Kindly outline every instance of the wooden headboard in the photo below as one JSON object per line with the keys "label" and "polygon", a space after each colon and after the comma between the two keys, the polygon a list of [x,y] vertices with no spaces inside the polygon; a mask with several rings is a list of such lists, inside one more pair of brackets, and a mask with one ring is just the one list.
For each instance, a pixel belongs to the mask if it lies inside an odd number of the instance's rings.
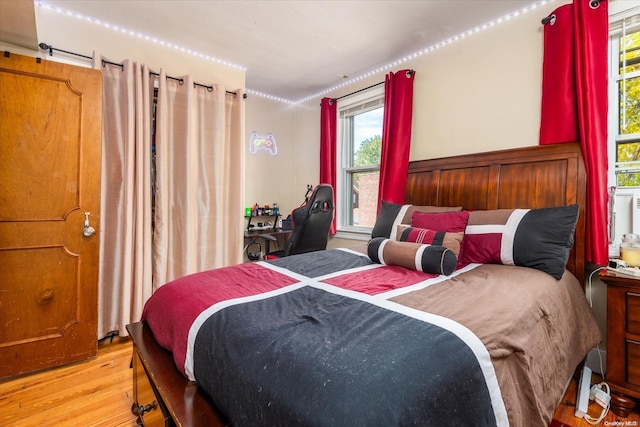
{"label": "wooden headboard", "polygon": [[412,205],[461,206],[466,210],[490,210],[494,209],[555,207],[577,203],[580,207],[580,214],[575,233],[575,242],[566,267],[584,284],[585,272],[585,222],[586,188],[585,173],[580,145],[576,143],[559,144],[512,149],[410,162],[405,202]]}

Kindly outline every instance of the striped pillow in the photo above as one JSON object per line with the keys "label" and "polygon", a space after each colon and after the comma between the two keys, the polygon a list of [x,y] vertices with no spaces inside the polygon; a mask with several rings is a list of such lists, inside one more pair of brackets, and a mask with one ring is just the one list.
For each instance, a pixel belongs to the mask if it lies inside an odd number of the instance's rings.
{"label": "striped pillow", "polygon": [[386,265],[391,265],[403,267],[407,269],[433,274],[439,274],[449,275],[455,270],[457,263],[457,258],[451,250],[442,246],[428,245],[410,242],[401,242],[379,237],[370,240],[367,247],[367,252],[370,259],[374,262]]}
{"label": "striped pillow", "polygon": [[452,250],[456,257],[459,256],[464,234],[463,232],[456,233],[436,231],[430,229],[415,227],[404,225],[398,225],[395,240],[399,241],[442,246]]}
{"label": "striped pillow", "polygon": [[390,238],[390,236],[399,224],[410,224],[414,212],[426,212],[430,213],[445,212],[458,212],[462,210],[462,207],[416,206],[407,204],[403,205],[389,202],[382,200],[381,206],[374,226],[372,230],[371,238],[380,237]]}
{"label": "striped pillow", "polygon": [[579,213],[578,204],[559,207],[535,209],[509,209],[478,211],[471,211],[465,233],[461,257],[461,264],[476,263],[501,264],[531,267],[545,272],[559,280],[563,275],[570,251],[574,243],[573,236]]}

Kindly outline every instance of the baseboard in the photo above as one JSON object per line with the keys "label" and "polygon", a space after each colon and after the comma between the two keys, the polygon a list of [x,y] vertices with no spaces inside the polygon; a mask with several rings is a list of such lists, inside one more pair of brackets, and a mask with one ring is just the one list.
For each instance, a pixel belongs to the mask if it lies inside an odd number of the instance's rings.
{"label": "baseboard", "polygon": [[[598,348],[592,348],[588,354],[586,360],[586,365],[595,373],[602,375],[606,373],[606,355],[606,351]],[[601,372],[604,370],[605,372]]]}

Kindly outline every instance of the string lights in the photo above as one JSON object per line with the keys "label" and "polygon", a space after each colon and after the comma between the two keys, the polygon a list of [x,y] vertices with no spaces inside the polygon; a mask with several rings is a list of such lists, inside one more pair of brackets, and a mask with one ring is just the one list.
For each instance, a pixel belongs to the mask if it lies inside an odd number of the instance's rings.
{"label": "string lights", "polygon": [[108,29],[153,43],[189,54],[203,59],[246,72],[247,68],[243,66],[218,58],[172,43],[153,37],[125,28],[102,21],[92,17],[83,15],[72,11],[53,6],[45,2],[40,1],[36,1],[37,5],[44,8],[101,26]]}
{"label": "string lights", "polygon": [[556,0],[541,0],[541,1],[484,24],[449,38],[445,40],[404,57],[386,65],[375,69],[331,87],[312,95],[294,102],[292,104],[300,104],[318,98],[322,97],[334,91],[372,76],[386,72],[399,65],[439,49],[452,43],[507,21],[522,14],[535,9],[542,5]]}
{"label": "string lights", "polygon": [[[296,105],[320,98],[337,90],[373,76],[384,73],[400,65],[437,50],[458,41],[516,17],[555,0],[542,0],[533,4],[504,16],[456,35],[389,63],[369,71],[324,90],[295,101],[267,94],[247,88],[247,93],[275,101]],[[41,1],[35,1],[38,6],[64,14],[134,37],[153,43],[180,51],[210,61],[247,72],[247,67],[243,66],[195,51],[191,49],[112,24],[68,10],[53,6]]]}

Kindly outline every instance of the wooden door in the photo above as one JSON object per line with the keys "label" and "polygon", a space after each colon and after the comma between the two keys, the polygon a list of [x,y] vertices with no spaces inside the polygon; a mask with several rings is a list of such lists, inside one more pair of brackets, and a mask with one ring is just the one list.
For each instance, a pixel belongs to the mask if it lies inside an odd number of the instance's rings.
{"label": "wooden door", "polygon": [[[102,76],[99,71],[14,54],[0,53],[0,378],[47,368],[88,358],[97,355],[97,289],[99,250]],[[85,212],[89,213],[89,225],[96,231],[83,233],[85,226]]]}

